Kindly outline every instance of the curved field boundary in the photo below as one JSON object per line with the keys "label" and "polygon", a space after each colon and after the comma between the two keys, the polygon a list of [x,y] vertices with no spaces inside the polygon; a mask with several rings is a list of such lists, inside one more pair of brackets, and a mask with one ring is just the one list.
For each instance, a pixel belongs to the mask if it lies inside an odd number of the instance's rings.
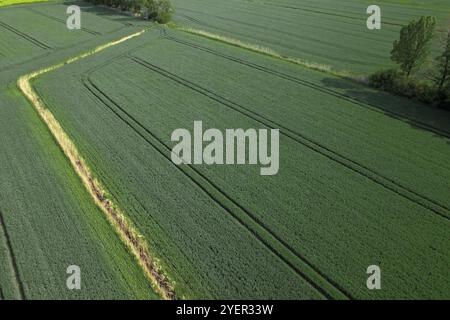
{"label": "curved field boundary", "polygon": [[0,26],[12,32],[26,40],[39,47],[46,50],[52,49],[52,48],[36,39],[28,35],[9,25],[1,21],[0,22]]}
{"label": "curved field boundary", "polygon": [[94,84],[89,78],[89,74],[100,68],[95,68],[87,75],[83,76],[82,81],[86,89],[125,123],[151,146],[169,161],[174,167],[185,175],[206,194],[226,211],[271,252],[292,269],[297,275],[301,277],[325,297],[329,299],[351,299],[352,295],[338,284],[328,277],[314,265],[282,239],[252,213],[235,201],[197,169],[192,166],[178,166],[173,163],[169,155],[171,152],[171,148],[158,138],[137,119],[135,118]]}
{"label": "curved field boundary", "polygon": [[[12,270],[14,274],[15,281],[14,282],[16,285],[20,300],[24,300],[27,298],[26,297],[22,281],[21,281],[18,269],[16,258],[14,252],[12,248],[10,237],[5,224],[3,214],[1,210],[0,211],[0,231],[4,234],[5,242],[7,249],[8,258],[9,258],[11,265]],[[0,289],[0,293],[3,297],[2,300],[4,298],[3,294],[1,291],[1,287]]]}
{"label": "curved field boundary", "polygon": [[[246,65],[291,81],[296,82],[317,90],[333,95],[338,98],[349,101],[359,106],[369,110],[389,116],[395,119],[409,124],[415,127],[420,128],[446,138],[450,138],[450,132],[430,125],[428,124],[392,111],[382,109],[374,104],[364,102],[345,94],[290,75],[234,57],[225,54],[197,44],[183,40],[178,39],[172,36],[166,35],[166,39],[206,52],[219,56],[232,61]],[[245,43],[239,40],[233,39],[210,33],[205,31],[188,28],[178,27],[177,30],[192,34],[241,48],[287,62],[293,63],[309,69],[318,71],[349,80],[354,82],[361,83],[361,79],[355,78],[346,72],[336,71],[332,70],[329,66],[306,62],[299,59],[284,56],[271,49]]]}
{"label": "curved field boundary", "polygon": [[109,198],[108,193],[102,184],[97,180],[74,144],[53,115],[45,106],[42,100],[32,88],[31,81],[41,75],[60,68],[66,65],[87,57],[124,42],[135,37],[137,37],[144,33],[146,29],[115,41],[99,46],[91,51],[69,59],[62,63],[20,77],[17,82],[18,87],[33,106],[50,131],[69,160],[77,174],[81,179],[84,185],[96,204],[104,213],[106,217],[122,240],[132,253],[155,289],[163,298],[172,300],[176,299],[176,294],[172,285],[150,253],[148,246],[144,238],[137,230],[133,224],[113,202]]}
{"label": "curved field boundary", "polygon": [[301,144],[333,161],[338,163],[391,191],[429,210],[435,214],[450,221],[450,208],[412,190],[402,185],[394,180],[384,176],[369,168],[357,162],[326,147],[318,142],[284,126],[245,107],[237,103],[223,97],[188,80],[182,78],[137,57],[131,58],[139,64],[155,72],[205,96],[248,117],[270,128],[280,128],[282,134],[296,142]]}

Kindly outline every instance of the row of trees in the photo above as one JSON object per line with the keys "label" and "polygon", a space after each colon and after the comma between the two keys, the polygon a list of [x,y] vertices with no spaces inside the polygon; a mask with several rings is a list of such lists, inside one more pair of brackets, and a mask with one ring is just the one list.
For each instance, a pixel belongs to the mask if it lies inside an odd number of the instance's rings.
{"label": "row of trees", "polygon": [[147,19],[150,19],[158,22],[159,23],[166,23],[170,21],[173,10],[171,4],[169,0],[86,0],[95,4],[100,4],[112,7],[118,8],[124,11],[128,11],[141,16]]}
{"label": "row of trees", "polygon": [[[399,69],[393,69],[377,72],[369,77],[369,81],[373,86],[405,96],[417,98],[422,101],[428,103],[442,105],[446,99],[450,99],[450,26],[445,30],[439,30],[440,42],[441,43],[440,54],[431,61],[428,59],[430,54],[432,41],[436,36],[436,18],[428,16],[411,22],[400,30],[400,38],[394,42],[391,54],[391,59],[399,65]],[[427,65],[426,70],[422,70],[424,65]]]}

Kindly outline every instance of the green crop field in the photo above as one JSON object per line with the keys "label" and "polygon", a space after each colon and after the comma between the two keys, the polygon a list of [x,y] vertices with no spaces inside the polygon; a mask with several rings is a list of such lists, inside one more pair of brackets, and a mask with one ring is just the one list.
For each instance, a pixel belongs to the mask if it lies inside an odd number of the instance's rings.
{"label": "green crop field", "polygon": [[[338,80],[301,68],[297,68],[212,41],[177,33],[169,34],[160,40],[154,33],[116,52],[101,54],[42,77],[35,84],[36,90],[79,146],[121,206],[130,209],[130,216],[145,234],[166,234],[172,243],[153,237],[151,246],[159,247],[171,265],[165,266],[175,278],[181,292],[189,297],[209,297],[200,292],[203,286],[185,288],[183,267],[191,263],[215,297],[299,297],[284,286],[282,293],[270,287],[258,294],[246,291],[247,285],[228,293],[239,265],[251,257],[248,250],[232,240],[244,236],[242,226],[256,236],[244,241],[247,247],[260,237],[268,248],[278,246],[282,259],[292,259],[300,270],[304,264],[312,266],[307,279],[320,286],[324,281],[326,295],[335,290],[355,298],[369,298],[377,295],[364,289],[360,267],[370,261],[384,261],[392,278],[405,277],[401,284],[391,280],[392,287],[385,288],[379,297],[445,297],[449,290],[448,283],[438,280],[448,276],[449,261],[446,253],[450,244],[447,234],[449,213],[446,192],[449,188],[448,139],[435,138],[433,133],[414,129],[409,124],[371,110],[367,104],[330,90],[325,84]],[[281,172],[274,178],[258,177],[256,170],[246,167],[214,167],[206,166],[178,171],[170,161],[170,132],[177,128],[187,128],[197,119],[202,119],[209,127],[222,129],[234,126],[241,128],[282,126],[281,153],[285,155],[281,163]],[[237,226],[226,231],[226,245],[222,242],[220,258],[210,253],[208,234],[224,229],[226,225]],[[246,281],[265,281],[252,277],[269,271],[265,263],[259,264],[252,258],[256,272],[247,271]],[[233,274],[221,269],[228,251],[237,258],[226,266]],[[210,204],[211,199],[232,208],[228,214]],[[376,144],[384,135],[395,135],[398,140]],[[196,255],[184,257],[176,250],[187,251],[195,245]],[[428,155],[410,161],[411,151]],[[210,278],[209,269],[220,270],[220,277]],[[277,281],[293,282],[287,272]],[[73,93],[73,99],[64,95],[63,85]],[[272,106],[274,100],[284,102],[275,111]],[[63,83],[66,73],[78,77]],[[411,258],[426,255],[410,267]],[[347,241],[337,244],[336,239],[345,234]],[[432,256],[427,255],[430,245],[437,249]],[[164,181],[155,185],[158,176],[165,176]],[[434,284],[420,279],[421,273]],[[260,87],[266,88],[263,93],[257,94]],[[186,187],[194,182],[197,188]],[[197,193],[203,189],[208,196]],[[184,213],[180,216],[180,203]],[[289,67],[288,73],[280,72]],[[199,212],[202,220],[197,222]]]}
{"label": "green crop field", "polygon": [[[88,37],[83,34],[64,37],[65,28],[58,29],[58,22],[33,12],[50,8],[64,17],[66,6],[58,5],[0,8],[0,131],[1,141],[0,164],[0,299],[89,299],[95,297],[101,299],[157,299],[158,295],[153,290],[133,258],[94,203],[60,150],[46,127],[15,85],[18,77],[26,73],[59,61],[108,40],[92,37],[92,41],[83,43]],[[67,268],[71,265],[79,265],[83,275],[81,285],[83,290],[71,291],[66,288]],[[24,16],[33,21],[39,21],[39,25],[33,25],[16,17]],[[106,32],[118,27],[118,23],[111,21]],[[124,29],[109,37],[121,37]],[[56,49],[58,45],[66,46],[65,51]],[[97,23],[109,20],[99,17]]]}
{"label": "green crop field", "polygon": [[389,58],[392,42],[397,36],[401,25],[413,18],[426,14],[437,16],[440,24],[445,25],[450,19],[450,4],[446,0],[430,2],[383,0],[382,9],[382,30],[368,30],[366,26],[366,8],[373,2],[351,0],[339,1],[339,5],[334,0],[257,0],[253,1],[239,0],[222,1],[218,0],[209,0],[207,6],[203,0],[173,0],[175,8],[175,23],[185,27],[189,27],[240,40],[244,42],[269,48],[289,57],[302,59],[307,62],[329,66],[336,71],[345,71],[357,74],[365,74],[391,65]]}
{"label": "green crop field", "polygon": [[[435,15],[442,26],[450,16],[447,1],[382,1],[383,29],[370,31],[366,26],[368,1],[292,0],[232,0],[226,1],[174,0],[174,23],[162,25],[81,1],[38,3],[0,8],[0,243],[0,299],[430,299],[450,299],[450,112],[370,88],[365,84],[292,61],[296,59],[361,76],[392,64],[388,56],[402,25],[423,14]],[[236,165],[176,164],[172,161],[172,133],[181,128],[192,130],[195,121],[202,121],[204,129],[213,128],[221,132],[231,128],[279,129],[279,172],[271,176],[260,176],[260,166],[245,164]],[[82,29],[66,29],[67,5],[78,4],[82,11]],[[68,265],[81,266],[82,290],[69,290],[65,283]],[[382,267],[382,290],[369,290],[366,281],[370,264]]]}

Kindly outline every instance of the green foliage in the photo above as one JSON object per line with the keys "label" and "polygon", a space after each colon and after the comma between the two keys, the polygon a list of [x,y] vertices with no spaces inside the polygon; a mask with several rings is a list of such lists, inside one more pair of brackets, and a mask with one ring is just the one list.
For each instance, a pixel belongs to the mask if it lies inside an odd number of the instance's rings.
{"label": "green foliage", "polygon": [[435,84],[439,91],[444,91],[444,93],[446,89],[450,84],[450,28],[449,28],[443,40],[443,47],[442,52],[436,59],[436,69],[433,73],[431,77],[432,80]]}
{"label": "green foliage", "polygon": [[387,69],[389,70],[384,70],[378,71],[373,74],[369,76],[369,84],[373,87],[388,91],[391,91],[395,86],[396,80],[403,76],[402,75],[402,74],[399,70],[395,69]]}
{"label": "green foliage", "polygon": [[429,52],[430,43],[433,37],[436,24],[435,17],[421,17],[418,21],[413,21],[401,29],[400,40],[395,41],[391,59],[400,64],[401,71],[395,69],[383,70],[376,72],[369,77],[369,84],[373,87],[381,89],[392,93],[410,98],[415,98],[420,101],[425,103],[439,106],[443,105],[450,95],[447,89],[450,84],[450,28],[445,34],[443,42],[443,51],[436,59],[436,65],[432,71],[425,76],[432,81],[431,82],[410,78],[411,73],[420,67],[426,59]]}
{"label": "green foliage", "polygon": [[159,23],[165,23],[170,22],[173,9],[169,0],[142,0],[142,5],[145,11],[145,14],[149,19],[157,21]]}
{"label": "green foliage", "polygon": [[400,65],[401,70],[405,72],[406,76],[409,77],[411,73],[422,65],[428,55],[431,42],[436,24],[436,20],[435,17],[429,16],[425,16],[416,21],[414,20],[400,30],[400,39],[395,41],[391,53],[391,59]]}
{"label": "green foliage", "polygon": [[441,107],[446,109],[450,110],[450,86],[449,84],[445,91],[446,95],[446,100],[442,102]]}
{"label": "green foliage", "polygon": [[101,4],[113,7],[119,8],[124,11],[130,11],[140,15],[147,19],[150,19],[158,22],[159,23],[166,23],[170,21],[172,16],[173,9],[171,4],[169,0],[86,0],[95,4]]}
{"label": "green foliage", "polygon": [[414,83],[410,81],[412,84],[414,88],[414,95],[418,100],[427,104],[439,104],[443,97],[442,96],[441,92],[438,91],[434,86],[424,82]]}
{"label": "green foliage", "polygon": [[395,69],[389,69],[376,72],[369,77],[369,84],[373,87],[402,96],[410,98],[415,98],[418,100],[427,104],[440,105],[448,96],[446,92],[431,84],[407,77],[403,72]]}
{"label": "green foliage", "polygon": [[413,82],[404,75],[404,73],[396,69],[389,69],[387,70],[383,70],[376,72],[369,77],[369,83],[372,87],[376,88],[393,93],[411,98],[415,96],[415,86]]}

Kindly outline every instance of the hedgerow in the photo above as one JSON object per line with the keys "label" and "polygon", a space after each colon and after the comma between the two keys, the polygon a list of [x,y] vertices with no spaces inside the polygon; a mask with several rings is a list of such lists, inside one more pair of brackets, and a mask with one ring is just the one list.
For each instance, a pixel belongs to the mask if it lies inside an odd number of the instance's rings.
{"label": "hedgerow", "polygon": [[369,76],[369,84],[373,87],[402,96],[409,98],[415,98],[423,103],[443,107],[450,96],[448,90],[440,90],[435,86],[428,82],[407,77],[404,73],[396,69],[389,69],[376,72]]}
{"label": "hedgerow", "polygon": [[441,107],[448,108],[450,97],[450,26],[445,31],[441,40],[442,46],[442,51],[428,70],[421,73],[417,72],[426,60],[429,53],[430,43],[434,36],[436,21],[434,17],[421,17],[418,21],[413,20],[406,26],[401,29],[400,35],[400,39],[394,42],[391,59],[399,65],[399,69],[391,69],[378,71],[369,76],[369,84],[373,87],[377,88],[402,96],[410,98],[415,98],[422,102],[432,105]]}
{"label": "hedgerow", "polygon": [[171,4],[169,0],[86,0],[95,4],[100,4],[112,7],[118,8],[123,11],[129,11],[133,13],[141,16],[147,19],[153,20],[159,23],[166,23],[170,21],[172,15],[173,9]]}

